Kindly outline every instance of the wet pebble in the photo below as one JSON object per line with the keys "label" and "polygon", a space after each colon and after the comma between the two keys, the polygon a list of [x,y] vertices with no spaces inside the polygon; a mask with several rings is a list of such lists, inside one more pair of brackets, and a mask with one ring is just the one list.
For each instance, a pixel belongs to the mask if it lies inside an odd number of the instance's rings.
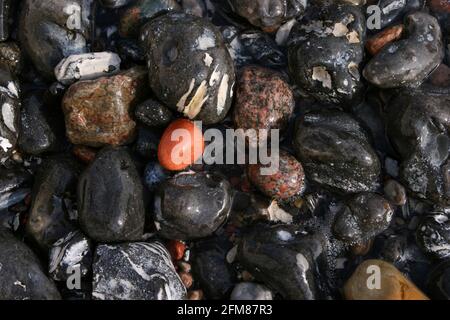
{"label": "wet pebble", "polygon": [[100,78],[96,80],[90,80],[75,82],[66,92],[62,103],[65,116],[67,136],[72,143],[95,147],[107,145],[122,145],[134,140],[136,125],[130,114],[133,107],[141,101],[145,93],[147,72],[144,68],[136,67],[113,76]]}
{"label": "wet pebble", "polygon": [[211,235],[221,224],[225,222],[230,212],[231,206],[231,188],[228,182],[218,174],[200,172],[198,173],[181,173],[165,181],[161,186],[155,199],[155,223],[159,234],[164,237],[170,239],[186,240],[200,238]]}
{"label": "wet pebble", "polygon": [[159,102],[153,99],[148,99],[137,106],[135,110],[135,115],[137,120],[146,125],[150,127],[160,128],[168,125],[171,121],[173,117],[171,110],[166,107]]}
{"label": "wet pebble", "polygon": [[450,258],[450,221],[448,216],[443,213],[436,213],[423,218],[416,231],[416,236],[417,242],[423,251],[431,255],[436,258],[441,259]]}
{"label": "wet pebble", "polygon": [[236,285],[233,290],[230,297],[231,300],[273,300],[273,293],[266,287],[262,285],[256,283],[248,282],[243,282]]}
{"label": "wet pebble", "polygon": [[126,149],[108,147],[101,150],[93,162],[81,175],[78,185],[78,200],[79,222],[82,229],[93,240],[101,242],[112,242],[140,240],[143,234],[144,220],[143,188],[134,163]]}
{"label": "wet pebble", "polygon": [[93,283],[93,298],[99,300],[181,300],[186,298],[186,290],[175,270],[170,258],[169,254],[162,244],[155,242],[137,242],[114,245],[99,245],[95,252],[93,267],[94,280]]}
{"label": "wet pebble", "polygon": [[231,106],[235,76],[234,65],[220,33],[211,23],[200,18],[180,13],[168,13],[152,20],[142,28],[140,39],[145,50],[149,69],[149,79],[151,88],[159,100],[169,107],[180,112],[190,119],[201,120],[207,125],[219,122],[225,118]]}

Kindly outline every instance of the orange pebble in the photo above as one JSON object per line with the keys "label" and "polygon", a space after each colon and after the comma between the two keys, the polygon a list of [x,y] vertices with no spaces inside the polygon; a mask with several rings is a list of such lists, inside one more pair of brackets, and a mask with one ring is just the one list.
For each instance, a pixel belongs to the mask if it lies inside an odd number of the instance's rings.
{"label": "orange pebble", "polygon": [[175,171],[182,170],[193,164],[202,156],[204,149],[204,141],[202,132],[192,121],[185,119],[178,119],[170,124],[165,131],[160,141],[158,149],[158,159],[161,166],[168,170]]}
{"label": "orange pebble", "polygon": [[182,259],[184,255],[186,249],[186,245],[180,241],[172,240],[168,242],[167,247],[167,248],[171,255],[173,259],[173,260],[177,261]]}

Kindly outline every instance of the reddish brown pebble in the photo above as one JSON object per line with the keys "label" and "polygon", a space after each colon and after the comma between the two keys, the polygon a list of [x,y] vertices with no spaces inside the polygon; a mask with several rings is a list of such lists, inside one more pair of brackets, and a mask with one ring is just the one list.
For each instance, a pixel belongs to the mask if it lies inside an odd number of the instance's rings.
{"label": "reddish brown pebble", "polygon": [[254,279],[253,275],[249,272],[245,270],[243,272],[242,270],[241,277],[244,282],[250,282],[254,280]]}
{"label": "reddish brown pebble", "polygon": [[158,158],[159,162],[165,169],[173,171],[182,170],[193,164],[202,156],[204,149],[204,144],[203,135],[200,129],[192,121],[185,119],[178,119],[171,123],[165,131],[160,141],[158,149]]}
{"label": "reddish brown pebble", "polygon": [[[236,99],[234,113],[234,123],[236,129],[285,129],[295,106],[295,100],[291,88],[281,76],[275,71],[261,67],[255,66],[244,67],[239,79],[236,94]],[[249,141],[257,142],[256,136]]]}
{"label": "reddish brown pebble", "polygon": [[183,257],[186,249],[186,245],[180,241],[174,240],[168,241],[167,248],[171,255],[173,260],[178,261],[176,260],[181,260]]}
{"label": "reddish brown pebble", "polygon": [[280,151],[279,160],[279,165],[278,169],[273,169],[274,173],[264,172],[269,166],[258,164],[248,166],[248,176],[250,181],[265,195],[277,199],[288,199],[299,194],[304,190],[305,178],[303,167],[296,159],[296,158],[284,151]]}
{"label": "reddish brown pebble", "polygon": [[366,48],[368,52],[372,55],[376,55],[381,49],[389,43],[397,40],[401,37],[403,30],[403,25],[396,25],[385,29],[367,40],[366,44]]}
{"label": "reddish brown pebble", "polygon": [[181,279],[183,283],[186,288],[187,289],[191,288],[193,284],[193,278],[191,274],[186,272],[181,272],[179,273],[180,279]]}
{"label": "reddish brown pebble", "polygon": [[81,161],[87,164],[91,163],[94,159],[96,155],[96,150],[92,148],[84,146],[79,145],[75,145],[72,150],[73,154]]}
{"label": "reddish brown pebble", "polygon": [[177,261],[177,265],[180,271],[181,271],[185,272],[190,273],[192,268],[190,264],[184,261]]}
{"label": "reddish brown pebble", "polygon": [[202,300],[204,295],[202,290],[191,290],[193,291],[188,291],[187,296],[189,301],[190,300]]}
{"label": "reddish brown pebble", "polygon": [[353,255],[362,256],[363,256],[369,253],[370,249],[371,249],[373,244],[373,240],[372,239],[364,243],[358,244],[356,244],[351,247],[351,251]]}
{"label": "reddish brown pebble", "polygon": [[431,0],[427,1],[428,5],[431,9],[433,12],[442,13],[450,13],[450,0]]}
{"label": "reddish brown pebble", "polygon": [[134,140],[136,124],[130,116],[130,112],[135,105],[141,101],[147,89],[147,77],[148,73],[145,68],[136,67],[110,77],[104,77],[94,80],[80,81],[70,86],[64,97],[62,102],[66,125],[66,134],[70,141],[74,144],[96,147],[107,145],[122,145]]}

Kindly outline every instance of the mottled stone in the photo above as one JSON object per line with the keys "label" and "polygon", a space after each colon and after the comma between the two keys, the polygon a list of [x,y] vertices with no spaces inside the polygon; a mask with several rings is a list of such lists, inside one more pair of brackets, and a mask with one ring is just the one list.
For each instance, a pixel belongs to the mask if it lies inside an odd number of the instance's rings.
{"label": "mottled stone", "polygon": [[5,42],[0,44],[0,64],[6,64],[14,74],[18,75],[23,70],[24,60],[23,56],[22,51],[18,45],[14,42]]}
{"label": "mottled stone", "polygon": [[143,26],[140,37],[142,45],[146,52],[149,75],[150,86],[156,97],[168,107],[183,113],[183,115],[191,119],[200,120],[206,125],[217,123],[225,118],[231,106],[235,79],[235,74],[233,61],[225,45],[222,35],[216,27],[205,19],[180,13],[171,12],[153,19]]}
{"label": "mottled stone", "polygon": [[92,271],[93,245],[90,239],[77,230],[69,233],[65,237],[60,239],[53,244],[50,250],[49,259],[49,267],[48,272],[53,279],[57,281],[66,281],[71,276],[79,271],[80,277],[85,277],[88,273]]}
{"label": "mottled stone", "polygon": [[61,297],[54,283],[46,276],[38,258],[25,244],[18,240],[7,230],[0,227],[0,264],[1,268],[0,277],[0,300],[59,300]]}
{"label": "mottled stone", "polygon": [[[233,117],[236,129],[268,129],[279,129],[281,130],[285,129],[295,106],[295,102],[292,90],[283,78],[277,72],[262,67],[250,66],[243,69],[238,81],[236,93],[236,98]],[[256,143],[253,136],[250,141]]]}
{"label": "mottled stone", "polygon": [[360,65],[363,61],[364,51],[365,32],[366,28],[365,21],[361,8],[355,6],[334,4],[328,5],[316,4],[315,10],[293,27],[288,40],[288,61],[289,71],[293,79],[298,86],[320,102],[339,104],[352,104],[360,100],[362,95],[364,86],[360,74]]}
{"label": "mottled stone", "polygon": [[183,240],[201,238],[211,235],[228,217],[231,207],[231,188],[227,180],[215,173],[181,173],[166,181],[162,184],[158,193],[155,199],[155,222],[159,234],[165,238]]}
{"label": "mottled stone", "polygon": [[99,245],[96,250],[93,267],[94,280],[93,281],[93,298],[100,300],[181,300],[186,298],[186,290],[175,270],[170,258],[169,254],[162,244],[155,242],[148,243],[142,242],[114,245]]}
{"label": "mottled stone", "polygon": [[[429,300],[426,296],[408,279],[397,269],[391,264],[381,260],[366,260],[358,266],[356,270],[344,286],[344,295],[347,300]],[[374,279],[379,276],[381,281],[377,284]],[[369,289],[368,284],[375,287]]]}
{"label": "mottled stone", "polygon": [[130,113],[133,107],[142,100],[145,93],[147,72],[144,68],[136,67],[110,77],[105,77],[95,80],[89,80],[77,82],[70,87],[66,93],[63,100],[63,110],[65,114],[66,129],[66,133],[69,139],[72,143],[95,147],[99,147],[105,145],[120,145],[130,142],[134,137],[136,124],[133,120]]}
{"label": "mottled stone", "polygon": [[55,76],[58,81],[65,85],[71,84],[79,80],[92,80],[104,76],[112,75],[120,71],[120,66],[121,60],[117,54],[109,52],[97,52],[93,53],[89,53],[72,55],[63,59],[55,68]]}
{"label": "mottled stone", "polygon": [[384,192],[386,196],[386,197],[392,204],[400,206],[404,205],[406,203],[407,197],[405,188],[399,183],[392,179],[390,179],[384,183]]}
{"label": "mottled stone", "polygon": [[270,197],[273,197],[277,199],[288,199],[296,195],[300,195],[303,191],[305,187],[305,176],[302,165],[293,156],[282,150],[279,156],[279,166],[274,173],[268,174],[264,173],[264,168],[267,170],[269,166],[258,164],[248,166],[248,175],[249,179],[261,192]]}
{"label": "mottled stone", "polygon": [[0,103],[1,107],[0,120],[0,162],[5,161],[11,154],[16,145],[18,137],[19,131],[20,95],[20,89],[19,84],[8,68],[3,65],[0,65]]}
{"label": "mottled stone", "polygon": [[78,200],[79,222],[82,229],[90,238],[100,242],[112,242],[140,240],[143,234],[145,216],[143,198],[143,189],[139,175],[129,153],[123,148],[108,147],[101,150],[95,159],[83,173],[80,178],[78,186]]}

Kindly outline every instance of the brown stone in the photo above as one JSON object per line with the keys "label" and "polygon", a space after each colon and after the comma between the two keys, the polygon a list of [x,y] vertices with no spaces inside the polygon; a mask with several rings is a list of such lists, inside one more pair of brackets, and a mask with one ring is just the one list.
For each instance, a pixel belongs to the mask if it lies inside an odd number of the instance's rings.
{"label": "brown stone", "polygon": [[187,293],[188,300],[202,300],[204,295],[202,290],[192,290]]}
{"label": "brown stone", "polygon": [[431,9],[433,12],[442,13],[450,13],[450,0],[429,0],[431,1],[427,1],[428,5]]}
{"label": "brown stone", "polygon": [[403,25],[396,25],[385,29],[367,40],[366,44],[366,48],[368,52],[372,55],[376,55],[383,47],[389,43],[394,41],[400,39],[404,28]]}
{"label": "brown stone", "polygon": [[437,69],[433,71],[428,80],[432,85],[439,87],[449,87],[450,85],[450,69],[447,65],[443,64],[441,64]]}
{"label": "brown stone", "polygon": [[181,279],[183,283],[186,288],[187,289],[191,288],[193,284],[193,278],[191,274],[187,272],[181,272],[179,273],[180,279]]}
{"label": "brown stone", "polygon": [[362,243],[353,245],[351,248],[352,255],[353,254],[359,256],[363,256],[369,253],[370,249],[371,249],[373,244],[373,240],[372,239]]}
{"label": "brown stone", "polygon": [[[347,282],[344,287],[344,295],[347,300],[430,300],[418,288],[397,269],[391,264],[381,260],[374,260],[367,260],[360,264]],[[377,268],[379,271],[380,281],[378,287],[373,280],[377,273]]]}
{"label": "brown stone", "polygon": [[66,133],[70,141],[74,144],[96,147],[107,145],[122,145],[132,141],[135,135],[136,124],[130,116],[133,107],[144,99],[147,86],[147,72],[145,68],[136,67],[109,77],[104,77],[94,80],[80,81],[70,86],[63,99],[63,110],[65,115]]}

